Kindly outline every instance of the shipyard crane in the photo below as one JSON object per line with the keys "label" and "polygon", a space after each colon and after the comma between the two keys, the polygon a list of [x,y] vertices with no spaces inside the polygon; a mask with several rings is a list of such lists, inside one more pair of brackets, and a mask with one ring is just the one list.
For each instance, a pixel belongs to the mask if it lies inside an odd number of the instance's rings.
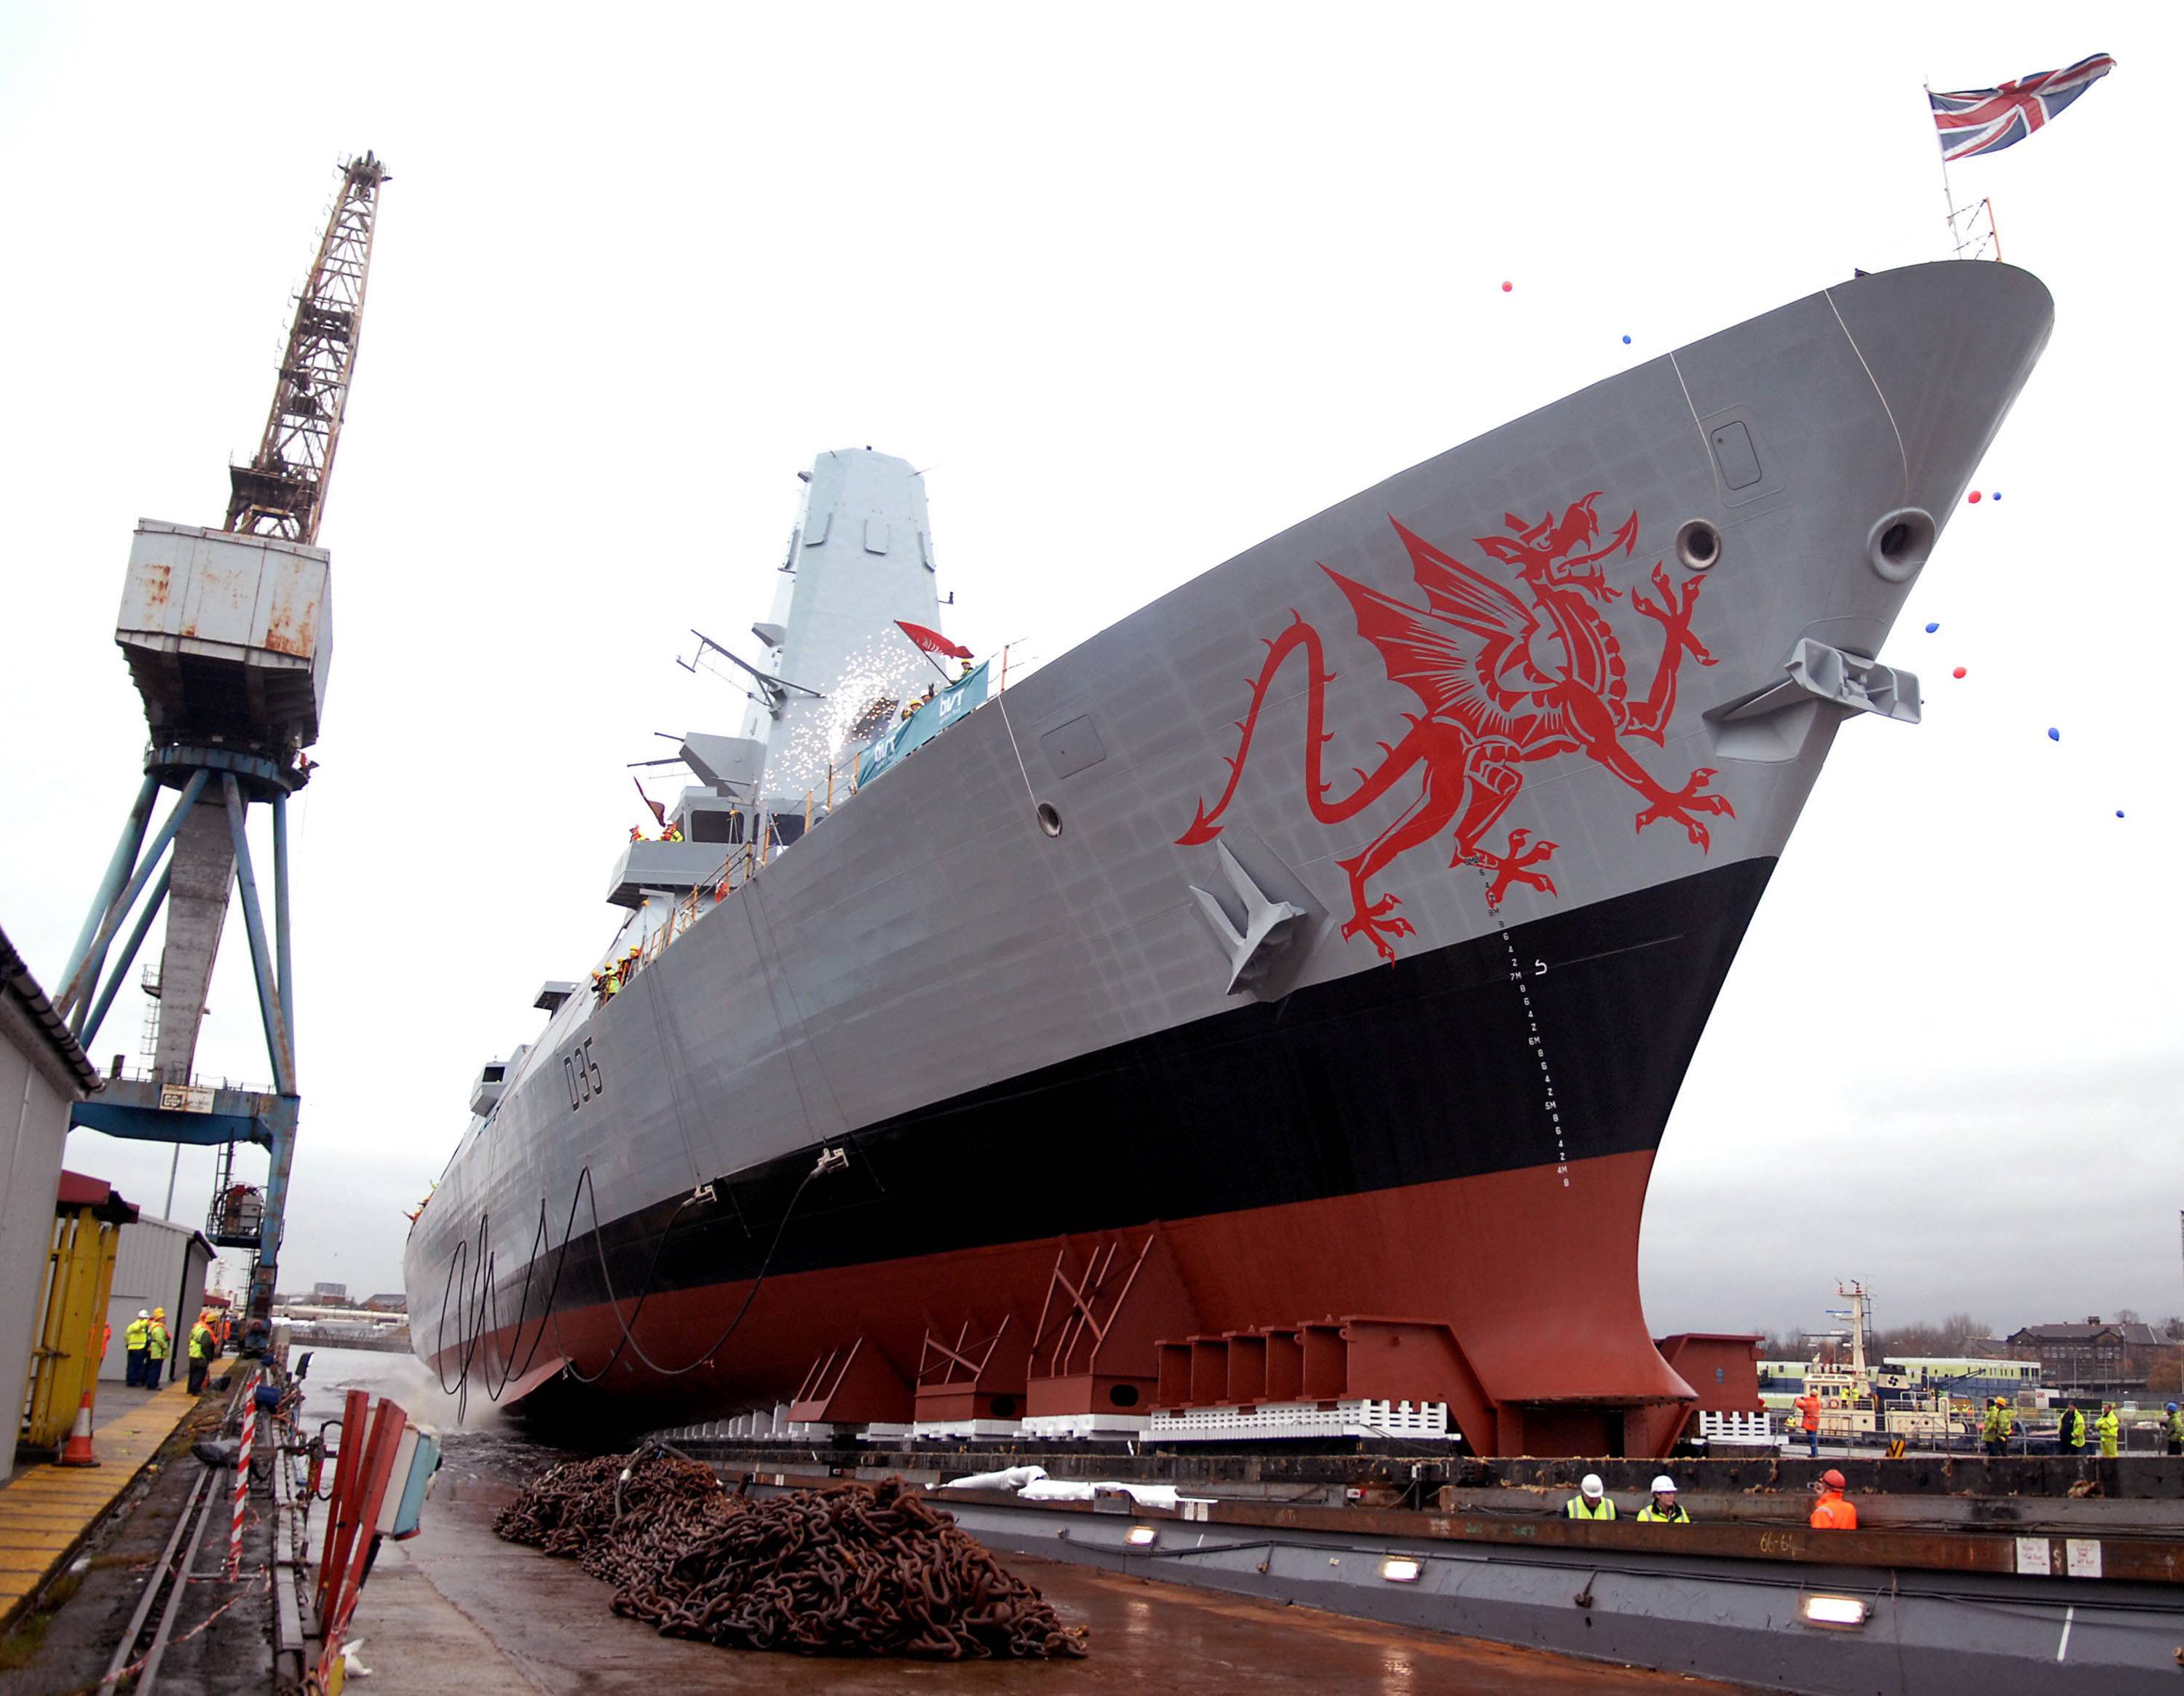
{"label": "shipyard crane", "polygon": [[[163,905],[167,923],[155,991],[160,1008],[149,1076],[126,1077],[119,1055],[101,1092],[74,1109],[71,1123],[138,1140],[217,1146],[222,1150],[206,1233],[217,1243],[254,1249],[244,1334],[246,1353],[261,1347],[267,1335],[300,1099],[296,1074],[286,801],[310,778],[331,653],[330,556],[315,544],[358,350],[385,165],[369,151],[342,164],[340,186],[287,337],[262,442],[247,465],[231,466],[227,517],[219,531],[143,520],[133,539],[116,636],[143,702],[151,736],[140,789],[62,975],[56,1004],[87,1052]],[[201,1084],[193,1072],[197,1043],[231,890],[240,896],[273,1083],[270,1090]],[[246,815],[254,803],[270,809],[274,923],[266,926],[248,843]],[[266,1147],[270,1167],[263,1190],[233,1182],[239,1143]],[[150,820],[163,787],[179,793],[156,831]],[[133,912],[136,917],[109,969],[109,955]]]}
{"label": "shipyard crane", "polygon": [[343,166],[343,183],[328,221],[307,286],[298,298],[260,447],[248,466],[231,466],[231,497],[224,528],[227,532],[276,537],[315,544],[333,465],[360,332],[380,186],[389,178],[382,163],[369,152]]}

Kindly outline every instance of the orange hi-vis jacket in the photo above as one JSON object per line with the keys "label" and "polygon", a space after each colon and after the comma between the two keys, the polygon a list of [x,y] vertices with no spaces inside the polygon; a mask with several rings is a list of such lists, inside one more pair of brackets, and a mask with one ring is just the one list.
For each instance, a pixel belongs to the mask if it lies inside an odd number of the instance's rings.
{"label": "orange hi-vis jacket", "polygon": [[1855,1530],[1858,1525],[1857,1510],[1839,1492],[1830,1490],[1820,1496],[1810,1516],[1809,1524],[1813,1528]]}
{"label": "orange hi-vis jacket", "polygon": [[1797,1399],[1794,1404],[1801,1416],[1801,1428],[1807,1432],[1818,1430],[1819,1404],[1817,1397],[1808,1394]]}

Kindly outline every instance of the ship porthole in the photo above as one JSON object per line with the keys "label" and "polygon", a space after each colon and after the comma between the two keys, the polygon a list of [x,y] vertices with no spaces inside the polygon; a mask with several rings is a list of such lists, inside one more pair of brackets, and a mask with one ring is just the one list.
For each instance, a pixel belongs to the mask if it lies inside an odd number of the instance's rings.
{"label": "ship porthole", "polygon": [[1722,544],[1719,533],[1711,523],[1702,520],[1692,520],[1685,522],[1677,531],[1674,544],[1676,554],[1680,563],[1687,569],[1702,571],[1711,569],[1720,559]]}
{"label": "ship porthole", "polygon": [[1895,583],[1908,581],[1925,564],[1936,537],[1936,525],[1930,514],[1920,509],[1900,509],[1876,519],[1869,533],[1869,560],[1878,575]]}
{"label": "ship porthole", "polygon": [[1127,1383],[1111,1386],[1107,1395],[1111,1404],[1117,1408],[1127,1408],[1137,1405],[1140,1398],[1137,1387]]}
{"label": "ship porthole", "polygon": [[1059,837],[1062,831],[1062,820],[1058,811],[1050,803],[1042,802],[1036,806],[1036,817],[1040,828],[1049,837]]}

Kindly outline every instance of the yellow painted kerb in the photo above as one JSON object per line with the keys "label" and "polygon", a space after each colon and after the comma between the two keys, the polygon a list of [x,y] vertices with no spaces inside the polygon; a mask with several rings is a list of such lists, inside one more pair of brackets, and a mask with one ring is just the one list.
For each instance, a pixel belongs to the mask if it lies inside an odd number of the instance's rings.
{"label": "yellow painted kerb", "polygon": [[20,1466],[0,1492],[0,1625],[10,1621],[24,1603],[69,1556],[89,1529],[138,1475],[198,1400],[179,1382],[97,1426],[93,1448],[101,1465],[95,1469],[33,1463]]}

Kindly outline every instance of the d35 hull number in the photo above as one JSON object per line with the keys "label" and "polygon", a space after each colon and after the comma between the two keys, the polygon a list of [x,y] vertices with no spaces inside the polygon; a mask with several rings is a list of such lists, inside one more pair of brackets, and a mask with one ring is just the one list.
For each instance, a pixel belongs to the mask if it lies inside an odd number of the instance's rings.
{"label": "d35 hull number", "polygon": [[571,1110],[577,1110],[604,1094],[602,1072],[592,1054],[593,1040],[588,1037],[563,1055],[562,1063]]}

